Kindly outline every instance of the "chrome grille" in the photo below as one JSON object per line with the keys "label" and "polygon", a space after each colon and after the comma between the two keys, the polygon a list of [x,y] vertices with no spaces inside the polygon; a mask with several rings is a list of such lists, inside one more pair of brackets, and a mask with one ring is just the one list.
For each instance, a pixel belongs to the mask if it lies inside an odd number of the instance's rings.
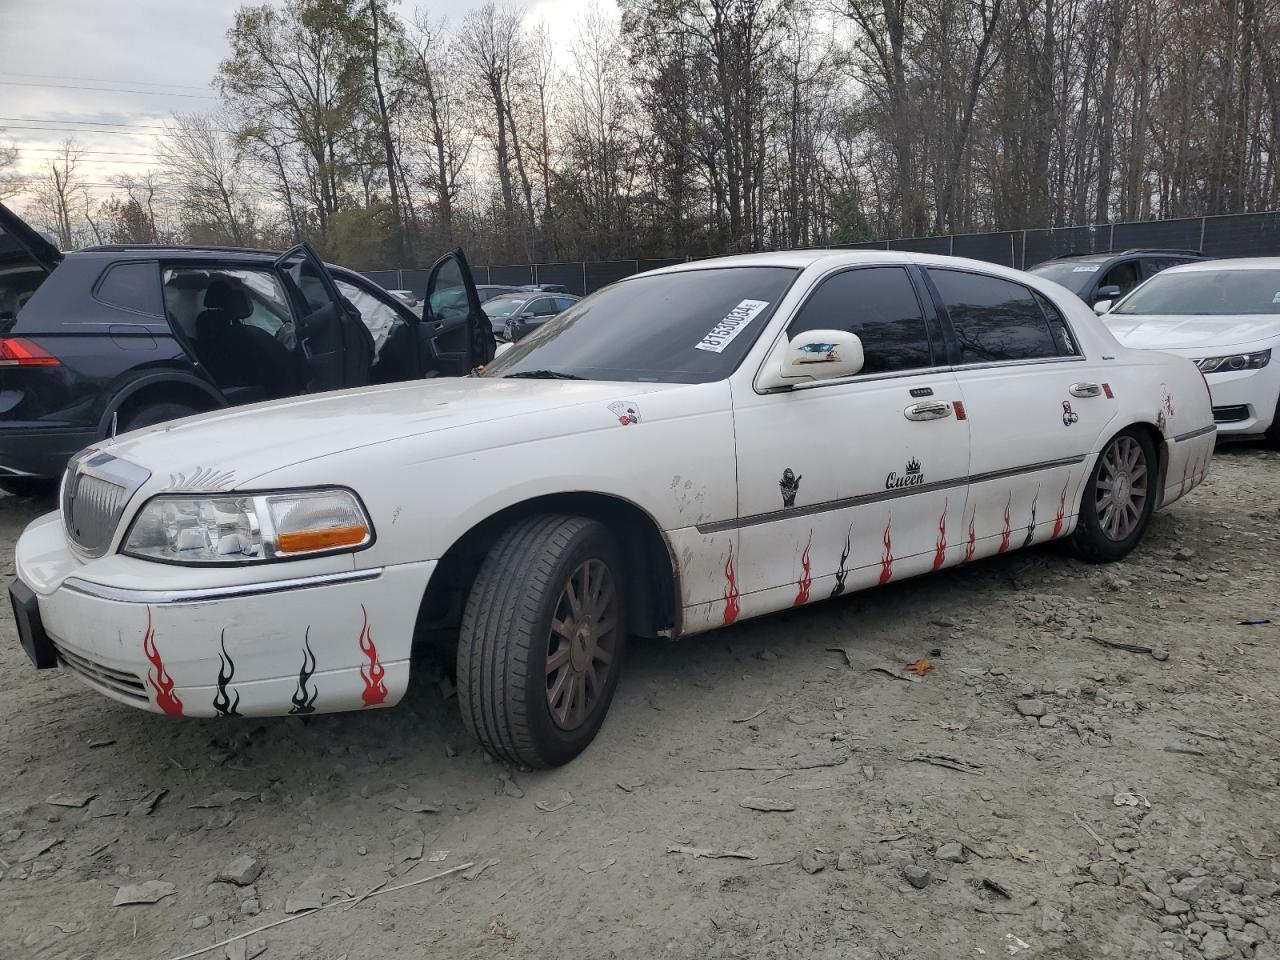
{"label": "chrome grille", "polygon": [[59,662],[95,686],[103,688],[142,703],[147,703],[149,700],[143,680],[137,675],[105,666],[79,653],[72,651],[57,641],[53,641]]}
{"label": "chrome grille", "polygon": [[79,551],[89,557],[100,557],[109,546],[129,499],[150,476],[149,471],[104,452],[94,452],[72,460],[67,469],[62,488],[61,503],[64,526],[70,540]]}

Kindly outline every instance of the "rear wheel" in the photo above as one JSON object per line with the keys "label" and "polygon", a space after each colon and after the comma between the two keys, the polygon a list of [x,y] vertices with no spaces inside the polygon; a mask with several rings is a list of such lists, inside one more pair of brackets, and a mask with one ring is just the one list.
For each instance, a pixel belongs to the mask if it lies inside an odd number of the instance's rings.
{"label": "rear wheel", "polygon": [[1080,521],[1072,536],[1071,545],[1079,556],[1093,562],[1107,562],[1117,560],[1129,553],[1142,539],[1153,511],[1158,493],[1158,463],[1153,443],[1145,432],[1137,428],[1128,428],[1115,436],[1105,445],[1095,464],[1084,491],[1080,509]]}
{"label": "rear wheel", "polygon": [[185,404],[171,401],[160,401],[138,407],[119,419],[118,431],[122,433],[193,415],[201,411]]}
{"label": "rear wheel", "polygon": [[518,522],[499,538],[484,560],[468,596],[460,629],[457,664],[459,702],[465,724],[490,753],[508,761],[534,767],[550,767],[566,763],[587,747],[600,728],[615,691],[625,648],[626,600],[619,550],[607,528],[595,520],[561,515],[537,515]]}

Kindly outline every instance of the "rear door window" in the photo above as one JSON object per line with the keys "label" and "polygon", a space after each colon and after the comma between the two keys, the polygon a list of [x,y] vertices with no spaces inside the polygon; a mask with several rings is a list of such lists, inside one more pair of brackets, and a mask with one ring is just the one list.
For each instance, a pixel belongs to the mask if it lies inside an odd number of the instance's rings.
{"label": "rear door window", "polygon": [[930,268],[928,272],[948,313],[960,347],[960,364],[1016,361],[1054,357],[1062,354],[1040,305],[1031,290],[1019,284],[996,277],[952,270]]}
{"label": "rear door window", "polygon": [[787,329],[788,339],[811,330],[825,329],[847,331],[861,338],[865,360],[861,373],[877,373],[926,368],[934,365],[926,321],[907,270],[901,267],[876,267],[848,270],[826,279],[804,303]]}

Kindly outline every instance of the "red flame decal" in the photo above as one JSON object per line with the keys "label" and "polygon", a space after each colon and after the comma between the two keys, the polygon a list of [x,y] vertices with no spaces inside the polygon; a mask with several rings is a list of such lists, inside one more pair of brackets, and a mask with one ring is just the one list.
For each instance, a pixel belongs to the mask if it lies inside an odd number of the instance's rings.
{"label": "red flame decal", "polygon": [[1011,529],[1010,525],[1011,491],[1004,509],[1004,523],[998,553],[1006,552],[1009,548],[1010,544]]}
{"label": "red flame decal", "polygon": [[377,651],[372,638],[365,607],[361,604],[363,624],[359,637],[360,651],[368,658],[369,664],[360,668],[360,674],[364,683],[363,700],[366,706],[383,704],[389,692],[383,682],[385,670],[378,659]]}
{"label": "red flame decal", "polygon": [[183,716],[183,705],[179,697],[174,693],[175,681],[168,675],[155,642],[150,610],[148,606],[147,615],[147,626],[143,642],[144,653],[152,666],[148,670],[147,678],[155,693],[156,703],[167,716]]}
{"label": "red flame decal", "polygon": [[725,603],[723,615],[723,625],[729,625],[735,622],[740,613],[739,594],[736,585],[735,571],[733,561],[733,548],[730,542],[728,556],[724,567],[727,583],[723,596]]}
{"label": "red flame decal", "polygon": [[800,578],[797,582],[797,593],[793,606],[803,605],[809,601],[811,582],[810,550],[813,534],[811,529],[809,539],[803,552],[801,558],[802,573]]}
{"label": "red flame decal", "polygon": [[976,548],[976,535],[975,531],[976,509],[975,505],[969,524],[966,547],[962,563],[967,563],[971,561],[974,555]]}
{"label": "red flame decal", "polygon": [[932,565],[932,570],[937,570],[945,563],[947,545],[946,534],[946,518],[948,502],[944,500],[944,509],[939,520],[939,532],[934,559]]}
{"label": "red flame decal", "polygon": [[891,515],[883,532],[884,553],[882,559],[882,569],[879,578],[879,583],[882,585],[888,582],[892,576],[892,566],[894,558],[892,552],[891,525]]}
{"label": "red flame decal", "polygon": [[1057,538],[1061,533],[1064,524],[1065,510],[1065,503],[1069,484],[1069,480],[1065,483],[1061,492],[1052,535],[1053,538]]}

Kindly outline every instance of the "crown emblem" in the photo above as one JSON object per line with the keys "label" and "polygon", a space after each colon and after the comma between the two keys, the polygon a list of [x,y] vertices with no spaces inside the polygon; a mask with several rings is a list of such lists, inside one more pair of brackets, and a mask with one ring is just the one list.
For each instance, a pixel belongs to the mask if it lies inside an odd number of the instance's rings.
{"label": "crown emblem", "polygon": [[905,472],[909,475],[919,474],[921,471],[921,466],[918,460],[913,457],[906,465]]}

